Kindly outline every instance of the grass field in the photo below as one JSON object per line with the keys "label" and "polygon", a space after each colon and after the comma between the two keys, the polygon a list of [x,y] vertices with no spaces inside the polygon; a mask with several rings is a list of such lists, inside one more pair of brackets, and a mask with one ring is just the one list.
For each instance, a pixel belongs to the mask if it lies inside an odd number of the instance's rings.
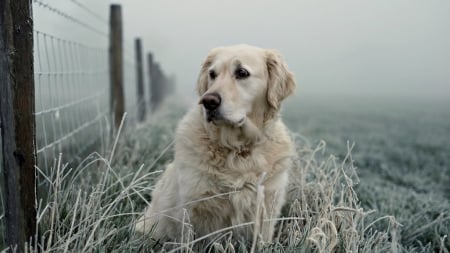
{"label": "grass field", "polygon": [[[450,212],[450,116],[444,105],[426,104],[415,104],[372,101],[341,101],[308,99],[300,102],[288,102],[283,111],[284,119],[293,133],[297,143],[299,158],[292,173],[288,202],[283,211],[284,220],[279,223],[274,243],[269,245],[258,245],[258,252],[449,252]],[[39,206],[39,235],[41,239],[40,249],[44,252],[145,252],[176,249],[185,252],[198,252],[206,249],[212,252],[245,252],[251,248],[252,242],[233,243],[228,232],[217,238],[217,234],[211,235],[214,242],[207,245],[195,244],[193,240],[162,247],[146,237],[135,234],[131,225],[149,201],[152,187],[166,164],[173,156],[172,143],[174,130],[185,109],[172,103],[147,123],[122,133],[111,154],[92,154],[75,169],[56,162],[53,167],[40,175],[40,182],[49,190],[40,192],[43,200]]]}
{"label": "grass field", "polygon": [[[347,142],[356,143],[352,153],[360,180],[355,189],[362,207],[367,210],[376,210],[375,216],[393,215],[400,224],[399,231],[399,242],[409,252],[416,251],[438,251],[436,245],[445,244],[448,253],[450,245],[448,236],[450,232],[450,112],[450,104],[445,102],[408,101],[379,99],[339,100],[309,100],[291,103],[285,108],[286,121],[291,129],[307,137],[313,144],[324,139],[327,143],[327,153],[341,157],[345,155]],[[379,223],[378,229],[385,229],[386,223]]]}

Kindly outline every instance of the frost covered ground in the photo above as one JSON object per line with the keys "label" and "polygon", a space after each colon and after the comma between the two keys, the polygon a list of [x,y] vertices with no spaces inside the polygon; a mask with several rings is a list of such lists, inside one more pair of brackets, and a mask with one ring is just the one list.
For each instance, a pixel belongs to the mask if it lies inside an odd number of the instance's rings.
{"label": "frost covered ground", "polygon": [[[414,104],[373,101],[340,101],[308,99],[300,102],[290,102],[284,107],[283,118],[295,136],[299,158],[292,173],[288,202],[283,210],[283,218],[278,225],[274,243],[267,245],[256,244],[257,252],[449,252],[450,214],[450,114],[445,106],[426,103]],[[150,200],[150,194],[154,184],[164,167],[173,157],[173,137],[175,126],[186,108],[171,102],[147,122],[121,134],[115,148],[108,147],[109,152],[101,155],[94,152],[76,167],[56,162],[49,168],[40,170],[39,232],[40,243],[37,247],[43,252],[146,252],[166,250],[189,252],[243,252],[251,250],[252,242],[233,242],[231,233],[211,235],[212,243],[205,244],[191,240],[176,244],[162,245],[134,232],[132,224]]]}
{"label": "frost covered ground", "polygon": [[[410,251],[439,251],[435,246],[444,244],[448,253],[450,246],[449,237],[450,229],[450,111],[450,103],[442,101],[411,101],[376,99],[344,100],[307,99],[306,101],[288,103],[284,110],[285,119],[291,129],[305,136],[313,145],[322,139],[327,142],[327,154],[333,154],[341,158],[345,156],[347,142],[354,143],[355,147],[352,151],[354,162],[360,181],[355,190],[363,208],[367,210],[375,210],[374,216],[393,215],[399,223],[399,243]],[[387,223],[379,223],[378,228],[386,227]]]}

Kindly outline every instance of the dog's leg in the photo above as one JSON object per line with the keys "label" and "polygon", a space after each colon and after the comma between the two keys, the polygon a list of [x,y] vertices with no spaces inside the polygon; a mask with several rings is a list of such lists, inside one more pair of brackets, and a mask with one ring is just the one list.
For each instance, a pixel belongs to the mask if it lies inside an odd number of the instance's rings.
{"label": "dog's leg", "polygon": [[153,214],[152,207],[151,205],[147,208],[146,209],[144,215],[141,216],[138,220],[135,225],[135,231],[141,233],[146,234],[150,233],[151,230],[155,224],[155,218],[158,218],[156,217],[152,217],[154,216]]}
{"label": "dog's leg", "polygon": [[164,173],[156,185],[152,193],[152,201],[144,215],[139,218],[135,225],[135,231],[145,234],[148,234],[155,239],[162,239],[168,237],[174,237],[173,232],[179,230],[179,208],[176,208],[178,200],[178,188],[177,181],[173,179],[176,174],[173,164],[169,164]]}
{"label": "dog's leg", "polygon": [[265,243],[269,243],[272,241],[274,232],[274,228],[276,223],[276,219],[279,215],[281,210],[281,206],[279,203],[279,196],[278,192],[266,192],[266,194],[264,204],[264,209],[262,225],[261,231],[262,239]]}
{"label": "dog's leg", "polygon": [[288,178],[288,173],[283,173],[275,178],[270,179],[266,184],[267,187],[272,184],[282,186],[275,189],[267,189],[266,187],[264,202],[264,209],[265,209],[263,222],[261,232],[262,230],[262,239],[266,242],[271,242],[273,238],[274,230],[277,219],[281,213],[281,209],[285,201],[286,190],[284,186],[288,185],[287,184]]}

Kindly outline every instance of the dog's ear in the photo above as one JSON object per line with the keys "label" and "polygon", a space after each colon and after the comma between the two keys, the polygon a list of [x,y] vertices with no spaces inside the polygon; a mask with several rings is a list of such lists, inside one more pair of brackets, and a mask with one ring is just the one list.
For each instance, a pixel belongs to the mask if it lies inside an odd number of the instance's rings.
{"label": "dog's ear", "polygon": [[211,65],[213,60],[213,56],[212,52],[210,52],[202,64],[200,72],[198,77],[197,84],[197,92],[199,96],[201,96],[207,91],[208,87],[208,70]]}
{"label": "dog's ear", "polygon": [[268,103],[273,109],[278,110],[282,100],[293,93],[296,85],[293,74],[289,71],[286,64],[282,59],[279,53],[275,50],[266,50],[266,61],[269,79],[268,84],[267,99]]}

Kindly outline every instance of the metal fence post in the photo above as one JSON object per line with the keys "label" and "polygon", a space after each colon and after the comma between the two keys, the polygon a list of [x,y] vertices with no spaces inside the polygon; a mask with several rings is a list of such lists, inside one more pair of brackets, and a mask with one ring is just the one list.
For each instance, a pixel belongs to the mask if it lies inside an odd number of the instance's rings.
{"label": "metal fence post", "polygon": [[121,6],[116,4],[112,4],[110,8],[110,47],[109,51],[110,67],[110,108],[115,131],[119,128],[124,112],[124,108],[125,104],[123,82],[124,82],[123,63],[123,49],[122,26],[122,19]]}
{"label": "metal fence post", "polygon": [[6,243],[10,247],[10,251],[23,252],[26,242],[36,243],[34,236],[36,232],[36,181],[35,174],[36,152],[35,148],[34,89],[33,44],[33,31],[32,8],[30,0],[2,0],[0,6],[0,114],[2,141],[3,171],[4,180],[3,185],[5,213]]}
{"label": "metal fence post", "polygon": [[138,121],[140,122],[144,121],[146,112],[146,107],[144,89],[143,65],[142,54],[142,46],[141,39],[137,38],[135,41],[135,50],[136,60],[137,90],[137,113]]}

